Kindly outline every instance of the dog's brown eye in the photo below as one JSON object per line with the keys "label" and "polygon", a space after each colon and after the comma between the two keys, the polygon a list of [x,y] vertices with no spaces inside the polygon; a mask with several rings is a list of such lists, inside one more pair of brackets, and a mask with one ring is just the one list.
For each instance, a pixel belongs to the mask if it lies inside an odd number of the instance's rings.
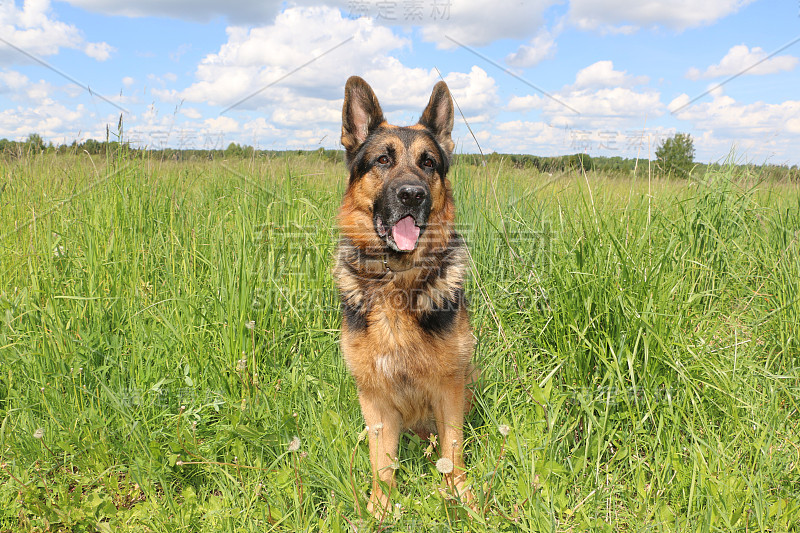
{"label": "dog's brown eye", "polygon": [[429,168],[433,168],[435,165],[434,161],[430,158],[425,158],[422,163],[424,167]]}
{"label": "dog's brown eye", "polygon": [[381,155],[377,160],[378,163],[382,165],[386,165],[389,164],[390,160],[388,156],[386,155]]}

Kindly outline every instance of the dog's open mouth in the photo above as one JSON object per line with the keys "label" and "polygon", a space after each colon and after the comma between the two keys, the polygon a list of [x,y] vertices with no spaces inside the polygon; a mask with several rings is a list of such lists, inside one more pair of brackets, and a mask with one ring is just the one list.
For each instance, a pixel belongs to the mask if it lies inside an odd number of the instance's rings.
{"label": "dog's open mouth", "polygon": [[390,234],[391,239],[396,247],[400,251],[412,251],[416,246],[421,230],[417,225],[413,216],[407,215],[394,224],[390,231],[380,217],[377,218],[377,230],[379,235],[384,238]]}
{"label": "dog's open mouth", "polygon": [[420,232],[420,228],[415,225],[415,221],[413,217],[408,215],[398,221],[392,228],[392,237],[399,249],[403,251],[410,251],[415,248]]}

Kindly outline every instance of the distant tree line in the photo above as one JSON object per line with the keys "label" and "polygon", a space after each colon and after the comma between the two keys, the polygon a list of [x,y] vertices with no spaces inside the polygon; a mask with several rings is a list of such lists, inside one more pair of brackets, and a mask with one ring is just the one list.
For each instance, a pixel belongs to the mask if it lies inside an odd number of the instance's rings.
{"label": "distant tree line", "polygon": [[223,149],[182,149],[166,148],[160,149],[131,147],[127,142],[87,140],[80,142],[74,141],[70,144],[55,145],[51,142],[46,144],[39,134],[30,134],[25,141],[14,141],[0,138],[0,157],[9,158],[17,158],[44,153],[63,154],[76,154],[87,153],[91,155],[116,156],[120,155],[180,160],[203,159],[242,158],[291,155],[316,154],[321,158],[334,162],[343,160],[343,151],[320,148],[312,151],[304,150],[260,150],[248,145],[241,145],[233,142]]}
{"label": "distant tree line", "polygon": [[[701,176],[706,170],[722,167],[726,164],[709,164],[695,163],[693,142],[689,135],[680,133],[663,141],[656,149],[656,159],[649,163],[647,159],[624,158],[619,156],[592,156],[584,153],[549,157],[524,154],[505,154],[493,152],[485,155],[477,154],[456,154],[453,159],[463,164],[478,166],[503,163],[522,170],[528,169],[548,174],[568,172],[592,172],[629,175],[638,167],[639,173],[651,171],[656,175],[684,178],[694,175]],[[111,140],[99,141],[92,139],[60,145],[45,142],[40,135],[33,133],[25,141],[13,141],[0,138],[0,158],[18,158],[43,153],[64,154],[87,154],[111,157],[144,157],[175,160],[184,160],[279,157],[289,155],[315,155],[321,159],[332,162],[344,162],[343,151],[320,148],[313,150],[263,150],[233,142],[223,149],[179,149],[169,148],[159,149],[131,147],[128,143]],[[800,168],[796,165],[747,165],[763,179],[786,180],[800,182]]]}
{"label": "distant tree line", "polygon": [[576,170],[589,172],[595,169],[593,157],[585,153],[552,157],[546,157],[524,154],[502,154],[493,152],[487,155],[473,154],[457,154],[456,159],[461,162],[477,166],[505,161],[511,164],[514,168],[523,169],[533,169],[547,173]]}

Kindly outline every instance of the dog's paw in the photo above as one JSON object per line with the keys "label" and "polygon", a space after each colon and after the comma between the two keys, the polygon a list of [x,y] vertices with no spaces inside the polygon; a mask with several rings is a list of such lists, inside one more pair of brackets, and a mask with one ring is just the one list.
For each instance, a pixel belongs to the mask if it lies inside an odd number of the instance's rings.
{"label": "dog's paw", "polygon": [[463,504],[468,506],[473,507],[475,502],[475,498],[473,494],[469,485],[463,482],[456,484],[454,496]]}
{"label": "dog's paw", "polygon": [[441,495],[444,499],[459,503],[470,508],[474,511],[478,511],[477,501],[471,489],[471,486],[462,480],[454,483],[445,481],[443,485],[439,490]]}
{"label": "dog's paw", "polygon": [[377,491],[373,491],[368,503],[367,508],[368,513],[377,519],[382,519],[389,513],[391,505],[389,496],[385,494],[381,489]]}

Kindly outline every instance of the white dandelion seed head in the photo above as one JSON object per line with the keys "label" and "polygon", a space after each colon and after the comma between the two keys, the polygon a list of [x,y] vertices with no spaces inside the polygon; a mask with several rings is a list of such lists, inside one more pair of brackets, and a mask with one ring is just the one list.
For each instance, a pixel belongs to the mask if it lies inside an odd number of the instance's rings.
{"label": "white dandelion seed head", "polygon": [[452,460],[445,457],[441,457],[436,463],[436,468],[440,473],[444,474],[448,474],[452,472],[454,467]]}
{"label": "white dandelion seed head", "polygon": [[509,435],[510,431],[510,427],[506,424],[502,424],[498,426],[498,430],[501,435],[505,437]]}
{"label": "white dandelion seed head", "polygon": [[245,323],[245,327],[250,330],[253,330],[255,327],[255,321],[253,320],[251,320]]}
{"label": "white dandelion seed head", "polygon": [[298,436],[294,436],[289,444],[288,449],[289,452],[294,452],[298,451],[301,445],[301,441]]}
{"label": "white dandelion seed head", "polygon": [[33,436],[34,438],[38,439],[42,439],[44,435],[44,428],[38,428],[34,431]]}

